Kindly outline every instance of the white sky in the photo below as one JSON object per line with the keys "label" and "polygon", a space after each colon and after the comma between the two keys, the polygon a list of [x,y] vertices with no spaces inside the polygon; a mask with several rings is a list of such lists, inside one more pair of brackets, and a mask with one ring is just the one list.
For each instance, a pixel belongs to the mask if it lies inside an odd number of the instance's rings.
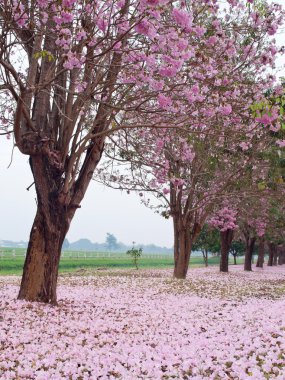
{"label": "white sky", "polygon": [[[104,242],[107,232],[113,233],[119,241],[126,243],[138,242],[143,244],[152,243],[164,246],[171,247],[173,238],[172,233],[172,222],[161,217],[141,204],[138,196],[125,194],[117,190],[113,190],[92,182],[82,203],[82,207],[78,210],[72,223],[67,238],[72,242],[80,238],[87,238],[94,242]],[[1,180],[0,189],[0,240],[28,241],[30,229],[35,215],[36,207],[34,185],[29,191],[25,190],[33,181],[28,162],[28,157],[24,156],[15,149],[12,165],[7,170],[10,160],[12,142],[2,137],[0,141],[0,176]]]}
{"label": "white sky", "polygon": [[[101,185],[92,182],[83,201],[72,222],[67,238],[72,242],[81,238],[87,238],[94,242],[105,242],[106,232],[113,233],[119,241],[126,243],[134,242],[145,244],[152,243],[163,246],[171,247],[173,243],[172,220],[166,220],[140,204],[139,197],[133,194],[128,195],[119,191],[106,188]],[[36,207],[34,185],[29,191],[25,190],[33,181],[28,162],[28,157],[21,155],[16,148],[12,164],[8,170],[13,142],[0,135],[0,236],[0,240],[28,241],[30,229],[35,215]],[[277,37],[280,45],[285,44],[285,27]],[[284,67],[284,59],[278,61],[278,68]],[[276,1],[285,6],[285,0]]]}

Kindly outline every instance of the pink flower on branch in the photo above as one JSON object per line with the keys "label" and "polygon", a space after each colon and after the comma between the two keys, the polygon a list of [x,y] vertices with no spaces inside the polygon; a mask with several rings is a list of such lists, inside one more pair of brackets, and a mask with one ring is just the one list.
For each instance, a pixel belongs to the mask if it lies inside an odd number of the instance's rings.
{"label": "pink flower on branch", "polygon": [[158,97],[158,103],[161,108],[166,110],[170,108],[169,107],[172,105],[172,101],[171,98],[163,94],[159,94]]}

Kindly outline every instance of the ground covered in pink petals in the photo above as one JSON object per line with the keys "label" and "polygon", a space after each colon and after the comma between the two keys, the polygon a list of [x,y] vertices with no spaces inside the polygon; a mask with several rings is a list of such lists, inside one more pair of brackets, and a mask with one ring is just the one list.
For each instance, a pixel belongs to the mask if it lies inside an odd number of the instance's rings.
{"label": "ground covered in pink petals", "polygon": [[256,270],[252,273],[244,273],[241,267],[232,268],[230,274],[220,274],[216,268],[190,270],[187,281],[173,280],[169,270],[103,271],[61,277],[58,293],[59,305],[55,307],[15,300],[19,282],[18,277],[0,277],[0,379],[7,379],[72,379],[121,379],[125,380],[146,379],[213,379],[217,380],[232,379],[285,379],[285,266]]}

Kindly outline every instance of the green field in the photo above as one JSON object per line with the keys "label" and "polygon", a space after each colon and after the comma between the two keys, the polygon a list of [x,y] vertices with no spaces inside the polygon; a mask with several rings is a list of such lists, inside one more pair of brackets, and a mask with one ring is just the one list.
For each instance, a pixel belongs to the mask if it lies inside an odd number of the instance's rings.
{"label": "green field", "polygon": [[[59,271],[62,273],[70,272],[71,273],[80,269],[93,269],[104,268],[108,269],[115,268],[121,269],[128,268],[133,268],[134,266],[131,258],[123,254],[109,253],[95,253],[98,255],[105,255],[110,257],[85,258],[83,252],[69,253],[71,252],[66,251],[63,258],[61,259]],[[24,249],[14,249],[7,248],[0,250],[0,275],[21,275],[24,261],[24,257],[19,255],[23,255]],[[173,268],[173,258],[167,254],[164,258],[161,254],[157,257],[154,255],[145,254],[139,261],[139,268]],[[192,257],[190,261],[190,266],[203,266],[204,262],[202,257]],[[209,258],[209,265],[219,265],[219,257]],[[232,257],[229,263],[233,263]],[[88,253],[87,256],[90,255],[93,253]],[[77,257],[69,257],[73,255]]]}

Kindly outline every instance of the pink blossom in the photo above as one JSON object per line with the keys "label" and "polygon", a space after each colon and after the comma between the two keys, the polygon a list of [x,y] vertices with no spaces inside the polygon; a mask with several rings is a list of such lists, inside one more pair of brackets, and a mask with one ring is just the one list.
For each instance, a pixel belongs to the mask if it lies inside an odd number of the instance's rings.
{"label": "pink blossom", "polygon": [[276,142],[280,148],[285,147],[285,140],[277,140],[277,142]]}
{"label": "pink blossom", "polygon": [[172,12],[172,15],[174,19],[180,27],[185,28],[189,30],[192,24],[192,16],[186,11],[175,8],[174,8]]}
{"label": "pink blossom", "polygon": [[105,32],[107,27],[107,21],[103,18],[98,18],[96,23],[99,30],[102,30],[100,31]]}
{"label": "pink blossom", "polygon": [[86,34],[87,35],[85,31],[81,30],[83,31],[79,31],[76,35],[76,39],[77,41],[81,41],[81,40],[86,38]]}
{"label": "pink blossom", "polygon": [[272,109],[274,110],[271,110],[270,114],[266,113],[261,116],[256,118],[256,121],[261,123],[265,125],[269,125],[275,121],[278,117],[278,113],[276,109]]}
{"label": "pink blossom", "polygon": [[149,21],[145,20],[141,20],[135,27],[135,30],[139,33],[141,34],[152,38],[153,37],[156,35],[156,31],[155,30]]}
{"label": "pink blossom", "polygon": [[198,37],[202,37],[206,32],[206,28],[198,26],[194,28],[194,30],[196,34]]}
{"label": "pink blossom", "polygon": [[177,73],[178,69],[176,67],[172,66],[164,66],[159,69],[159,73],[161,76],[170,77],[168,78],[174,77]]}
{"label": "pink blossom", "polygon": [[226,104],[228,105],[223,106],[222,105],[219,109],[222,114],[226,116],[232,113],[232,106],[230,104]]}
{"label": "pink blossom", "polygon": [[[0,300],[1,320],[0,339],[2,346],[0,353],[0,380],[24,379],[47,380],[82,379],[86,380],[115,378],[130,380],[137,379],[190,378],[195,380],[224,379],[265,379],[270,372],[270,379],[283,380],[285,375],[284,357],[285,337],[284,295],[280,292],[285,273],[284,267],[266,267],[263,271],[256,268],[250,273],[245,273],[240,266],[231,266],[229,275],[219,274],[217,267],[201,268],[191,268],[187,279],[182,282],[171,279],[171,270],[142,269],[138,271],[120,270],[105,271],[104,275],[59,276],[59,305],[54,307],[16,300],[20,277],[1,277]],[[253,376],[248,375],[249,370],[253,372]]]}
{"label": "pink blossom", "polygon": [[216,36],[210,36],[207,42],[208,45],[214,45],[216,44],[218,40]]}
{"label": "pink blossom", "polygon": [[171,98],[163,94],[159,94],[158,97],[158,102],[160,107],[164,109],[168,109],[172,104],[172,102]]}
{"label": "pink blossom", "polygon": [[71,8],[76,2],[76,0],[62,0],[62,5],[63,7],[67,7]]}

